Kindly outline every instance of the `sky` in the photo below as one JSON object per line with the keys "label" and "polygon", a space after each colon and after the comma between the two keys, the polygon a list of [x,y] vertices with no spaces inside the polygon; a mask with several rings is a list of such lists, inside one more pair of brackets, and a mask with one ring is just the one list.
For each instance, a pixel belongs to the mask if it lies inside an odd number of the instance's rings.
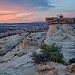
{"label": "sky", "polygon": [[48,17],[55,17],[60,14],[63,14],[65,18],[66,17],[75,17],[75,0],[0,0],[0,23],[23,23],[30,22],[41,21],[45,21],[45,18]]}

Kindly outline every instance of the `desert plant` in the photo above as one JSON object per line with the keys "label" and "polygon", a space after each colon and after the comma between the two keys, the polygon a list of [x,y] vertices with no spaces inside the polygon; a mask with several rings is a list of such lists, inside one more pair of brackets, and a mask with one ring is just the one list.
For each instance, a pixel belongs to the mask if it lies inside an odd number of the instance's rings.
{"label": "desert plant", "polygon": [[32,57],[32,61],[33,59],[35,63],[39,63],[47,61],[45,60],[45,56],[42,54],[38,54],[35,52],[37,51],[33,52],[31,56]]}
{"label": "desert plant", "polygon": [[58,51],[58,46],[54,43],[50,46],[46,45],[48,44],[43,43],[43,44],[38,47],[42,49],[42,52],[46,50],[47,51],[51,52],[55,52]]}
{"label": "desert plant", "polygon": [[55,43],[50,46],[46,45],[48,44],[43,44],[39,47],[43,50],[41,50],[41,54],[37,54],[36,52],[33,52],[32,55],[33,60],[37,63],[48,61],[52,61],[62,63],[64,64],[65,60],[64,62],[62,53],[60,53],[59,48]]}
{"label": "desert plant", "polygon": [[44,50],[48,48],[48,45],[44,43],[40,45],[39,48],[44,49]]}
{"label": "desert plant", "polygon": [[52,61],[64,64],[65,62],[63,59],[63,55],[62,54],[57,52],[56,54],[51,56],[51,61]]}

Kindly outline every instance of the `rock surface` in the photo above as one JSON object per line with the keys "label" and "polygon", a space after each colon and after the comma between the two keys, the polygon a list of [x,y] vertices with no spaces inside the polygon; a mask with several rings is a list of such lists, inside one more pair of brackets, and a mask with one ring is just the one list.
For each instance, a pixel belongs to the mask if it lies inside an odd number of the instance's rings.
{"label": "rock surface", "polygon": [[[2,51],[6,53],[5,56],[3,53],[2,55],[4,56],[0,56],[0,75],[75,75],[75,74],[73,71],[72,73],[67,70],[67,66],[57,63],[49,61],[50,62],[46,62],[46,66],[45,64],[34,64],[31,57],[30,57],[33,51],[37,51],[35,52],[39,53],[41,49],[38,49],[40,44],[42,44],[44,41],[45,40],[45,43],[49,44],[53,42],[57,43],[60,46],[62,46],[62,49],[61,49],[64,55],[64,58],[65,56],[67,60],[68,59],[74,57],[73,52],[74,54],[75,49],[74,49],[75,47],[73,45],[75,44],[74,40],[75,42],[75,40],[74,36],[68,34],[63,31],[61,26],[59,25],[58,24],[59,28],[55,26],[54,29],[55,27],[54,31],[52,31],[54,37],[51,38],[49,34],[50,34],[50,33],[49,29],[46,37],[46,33],[47,32],[42,32],[30,33],[26,33],[19,35],[12,36],[1,39],[0,40],[0,51]],[[44,70],[41,72],[37,70],[42,70],[40,69]],[[65,37],[68,36],[67,38]],[[46,40],[44,39],[46,38]],[[68,45],[67,43],[68,41]],[[69,55],[70,53],[70,57]],[[47,71],[44,71],[45,70]]]}
{"label": "rock surface", "polygon": [[75,72],[75,63],[72,63],[74,64],[70,64],[72,65],[72,70],[71,68],[72,72]]}
{"label": "rock surface", "polygon": [[4,55],[6,52],[10,51],[16,47],[23,38],[25,38],[25,36],[29,33],[22,33],[24,34],[19,34],[7,37],[0,39],[0,55]]}
{"label": "rock surface", "polygon": [[69,72],[75,72],[75,63],[74,63],[70,65],[67,65],[67,68]]}
{"label": "rock surface", "polygon": [[11,75],[13,74],[9,74],[5,72],[0,72],[0,75]]}
{"label": "rock surface", "polygon": [[51,67],[48,65],[40,65],[40,68],[39,66],[38,71],[42,72],[47,71],[51,71],[51,70],[55,69],[55,67]]}
{"label": "rock surface", "polygon": [[[32,63],[32,59],[30,58],[30,54],[31,55],[33,51],[37,50],[37,49],[41,43],[42,43],[43,43],[46,36],[46,32],[39,32],[35,33],[31,33],[26,36],[26,38],[24,35],[24,39],[23,39],[19,42],[20,43],[16,45],[15,48],[14,48],[7,52],[6,53],[5,55],[0,57],[0,73],[4,73],[3,72],[8,74],[9,75],[9,74],[12,75],[10,74],[15,75],[30,75],[30,74],[34,75],[36,72],[34,70],[34,64]],[[18,41],[14,39],[19,39],[18,38],[17,34],[16,37],[17,38],[13,38],[13,35],[12,37],[11,35],[12,38],[8,37],[5,37],[8,39],[5,41],[9,41],[8,42],[10,47],[10,41],[7,40],[9,40],[11,39],[12,42],[11,42],[14,46],[14,42],[16,42]],[[1,38],[0,40],[2,40],[1,43],[3,40],[4,39],[6,39],[4,38],[2,39]],[[5,42],[3,44],[3,46],[5,46]],[[16,41],[12,41],[12,39],[15,40]],[[27,41],[29,43],[24,43]],[[41,42],[40,41],[41,39]]]}
{"label": "rock surface", "polygon": [[65,25],[67,24],[59,25],[61,24],[57,25],[49,26],[49,29],[47,33],[46,40],[44,42],[49,45],[50,45],[54,43],[56,43],[60,48],[61,46],[61,51],[63,54],[64,58],[67,63],[69,62],[69,59],[75,58],[75,53],[74,55],[75,50],[75,46],[74,48],[75,42],[75,33],[72,31],[74,30],[72,26],[70,25]]}

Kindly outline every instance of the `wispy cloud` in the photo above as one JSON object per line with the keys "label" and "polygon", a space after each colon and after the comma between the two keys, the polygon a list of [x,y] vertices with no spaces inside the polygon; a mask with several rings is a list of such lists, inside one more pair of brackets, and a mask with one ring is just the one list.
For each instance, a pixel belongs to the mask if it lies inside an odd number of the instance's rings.
{"label": "wispy cloud", "polygon": [[5,15],[1,15],[0,17],[0,21],[2,22],[4,22],[2,21],[7,22],[20,17],[26,17],[32,15],[34,13],[19,13],[17,14]]}
{"label": "wispy cloud", "polygon": [[1,15],[5,15],[14,14],[18,12],[19,11],[5,11],[7,10],[3,11],[1,9],[0,13],[0,17]]}
{"label": "wispy cloud", "polygon": [[[9,8],[10,9],[12,9],[10,8],[15,9],[14,6],[18,8],[19,7],[20,8],[24,10],[25,9],[30,10],[34,10],[32,9],[37,10],[38,8],[38,10],[42,9],[40,10],[45,9],[43,10],[50,8],[54,8],[54,6],[50,5],[48,2],[48,0],[17,0],[19,1],[15,0],[2,0],[1,2],[0,0],[0,5],[5,5],[3,4],[8,5],[6,6],[2,6],[4,7],[8,9]],[[4,3],[4,1],[5,1],[5,2]],[[7,4],[5,4],[5,3],[6,3]],[[18,10],[19,10],[20,9],[18,9]]]}
{"label": "wispy cloud", "polygon": [[75,12],[69,12],[71,13],[67,12],[63,12],[65,13],[61,13],[66,17],[75,17]]}

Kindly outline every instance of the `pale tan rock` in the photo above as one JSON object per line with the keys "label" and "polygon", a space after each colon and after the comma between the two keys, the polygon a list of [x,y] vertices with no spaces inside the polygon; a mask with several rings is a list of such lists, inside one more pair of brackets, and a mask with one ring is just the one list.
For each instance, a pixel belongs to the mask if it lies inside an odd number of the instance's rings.
{"label": "pale tan rock", "polygon": [[73,66],[74,65],[75,67],[75,63],[70,64]]}
{"label": "pale tan rock", "polygon": [[55,69],[55,67],[51,67],[48,65],[43,65],[39,67],[38,71],[42,72],[45,71],[49,71]]}
{"label": "pale tan rock", "polygon": [[71,69],[72,72],[75,72],[75,63],[71,64],[72,68]]}
{"label": "pale tan rock", "polygon": [[70,65],[67,65],[67,68],[69,72],[75,72],[75,63],[74,63]]}
{"label": "pale tan rock", "polygon": [[71,65],[67,65],[67,68],[70,73],[71,71],[72,66]]}

